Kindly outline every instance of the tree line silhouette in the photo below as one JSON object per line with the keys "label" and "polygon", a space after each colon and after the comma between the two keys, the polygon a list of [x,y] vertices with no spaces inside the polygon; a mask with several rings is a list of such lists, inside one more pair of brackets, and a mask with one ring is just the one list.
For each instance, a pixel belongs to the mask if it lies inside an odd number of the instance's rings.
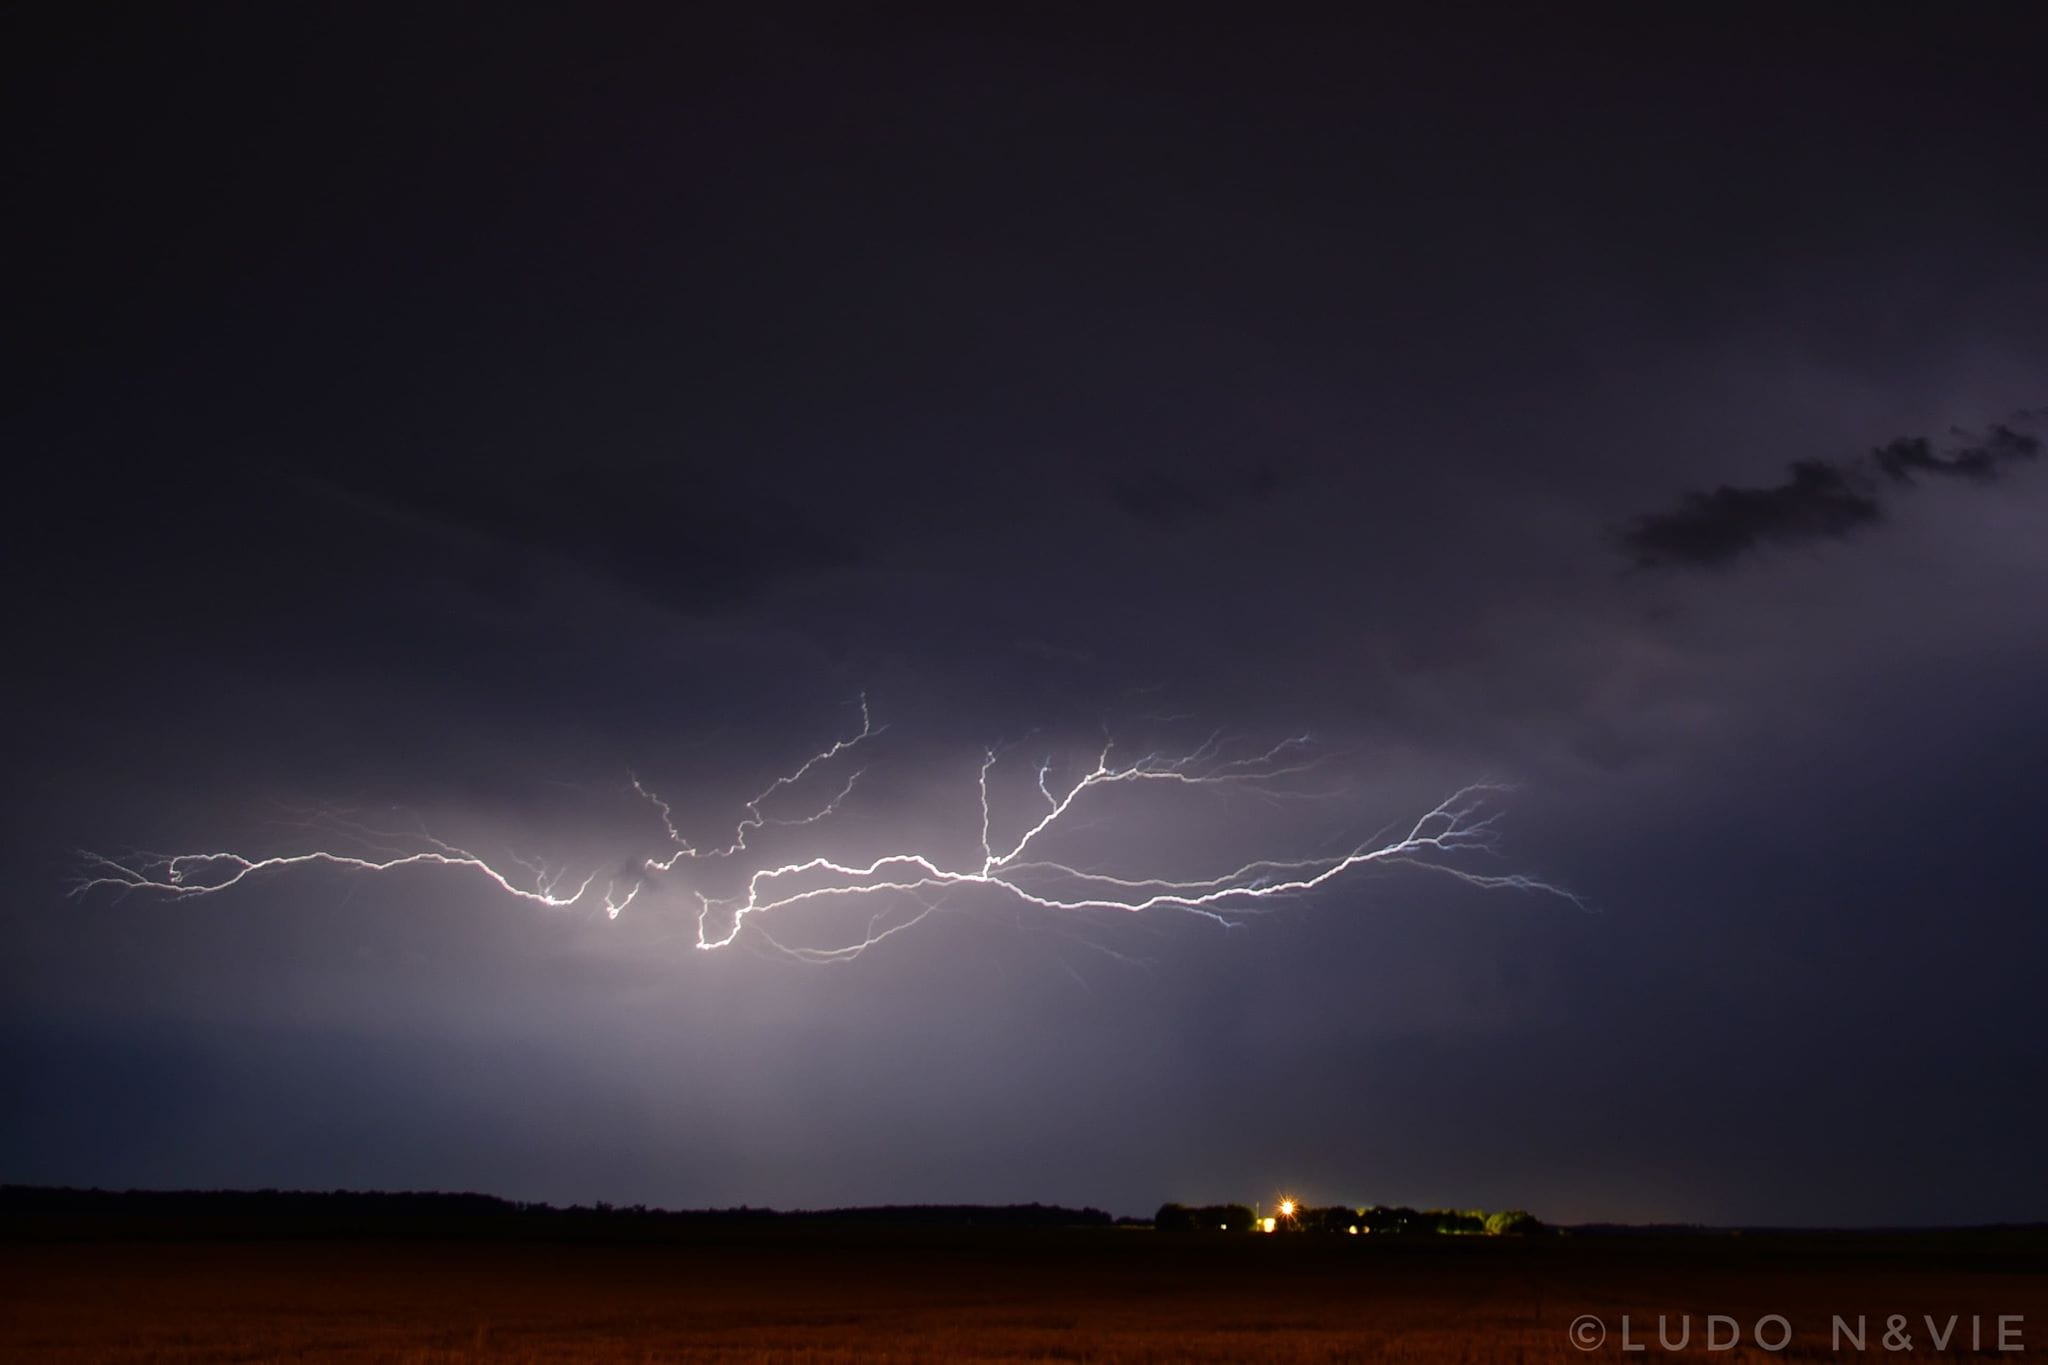
{"label": "tree line silhouette", "polygon": [[1489,1212],[1485,1210],[1427,1209],[1377,1205],[1359,1209],[1346,1206],[1299,1207],[1287,1214],[1265,1214],[1245,1204],[1193,1206],[1167,1202],[1154,1215],[1153,1226],[1160,1231],[1182,1233],[1259,1231],[1270,1217],[1274,1231],[1386,1236],[1484,1235],[1531,1235],[1548,1230],[1533,1215],[1519,1209]]}
{"label": "tree line silhouette", "polygon": [[[787,1211],[750,1207],[675,1211],[604,1203],[563,1207],[474,1193],[276,1190],[110,1190],[0,1185],[0,1236],[64,1240],[106,1238],[349,1238],[353,1237],[662,1240],[718,1230],[893,1227],[1015,1229],[1145,1227],[1145,1219],[1115,1217],[1099,1209],[1040,1204],[879,1206]],[[1527,1212],[1387,1207],[1302,1207],[1285,1216],[1239,1203],[1193,1207],[1170,1202],[1159,1209],[1149,1225],[1166,1233],[1244,1232],[1264,1229],[1264,1218],[1273,1217],[1273,1231],[1395,1236],[1524,1235],[1547,1230]]]}

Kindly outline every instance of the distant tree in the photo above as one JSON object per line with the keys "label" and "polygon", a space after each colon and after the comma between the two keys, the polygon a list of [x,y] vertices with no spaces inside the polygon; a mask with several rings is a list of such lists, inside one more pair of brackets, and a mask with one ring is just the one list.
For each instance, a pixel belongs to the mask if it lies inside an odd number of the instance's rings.
{"label": "distant tree", "polygon": [[1154,1218],[1154,1227],[1162,1231],[1239,1232],[1252,1230],[1254,1223],[1254,1211],[1247,1206],[1236,1204],[1191,1207],[1171,1202],[1161,1206]]}
{"label": "distant tree", "polygon": [[1305,1229],[1324,1233],[1345,1234],[1349,1228],[1358,1224],[1358,1216],[1351,1208],[1340,1206],[1305,1210],[1301,1216],[1302,1225]]}
{"label": "distant tree", "polygon": [[1255,1213],[1251,1207],[1234,1203],[1203,1210],[1204,1214],[1214,1216],[1204,1218],[1202,1223],[1204,1227],[1212,1223],[1218,1226],[1219,1230],[1234,1232],[1244,1232],[1252,1230],[1255,1224]]}
{"label": "distant tree", "polygon": [[1403,1235],[1423,1230],[1421,1216],[1412,1208],[1404,1206],[1373,1206],[1364,1212],[1361,1225],[1376,1235]]}
{"label": "distant tree", "polygon": [[1485,1214],[1483,1210],[1466,1211],[1447,1209],[1425,1210],[1421,1216],[1422,1230],[1446,1235],[1479,1233],[1485,1230]]}
{"label": "distant tree", "polygon": [[1486,1219],[1485,1230],[1488,1235],[1532,1235],[1544,1231],[1544,1227],[1533,1215],[1521,1210],[1507,1210],[1493,1213]]}

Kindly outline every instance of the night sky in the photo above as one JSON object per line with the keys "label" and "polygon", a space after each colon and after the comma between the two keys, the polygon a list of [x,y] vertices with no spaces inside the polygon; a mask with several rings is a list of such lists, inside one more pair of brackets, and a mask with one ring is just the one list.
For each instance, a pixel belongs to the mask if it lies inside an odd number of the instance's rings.
{"label": "night sky", "polygon": [[[507,6],[65,6],[10,6],[6,26],[8,289],[4,868],[0,921],[0,1181],[107,1185],[437,1188],[667,1206],[1052,1201],[1140,1214],[1171,1198],[1527,1207],[1552,1220],[1883,1223],[2048,1218],[2042,700],[2048,677],[2048,30],[2038,10],[1562,6],[1339,24],[1256,9],[613,7],[604,16]],[[1261,855],[1326,856],[1481,779],[1511,781],[1489,870],[1543,876],[1584,899],[1478,889],[1415,867],[1368,870],[1225,927],[1182,913],[1042,913],[967,894],[850,962],[800,963],[750,939],[703,953],[681,883],[626,908],[535,906],[458,869],[278,871],[204,898],[66,893],[81,850],[303,852],[323,811],[617,877],[664,848],[637,774],[695,838],[730,834],[748,796],[858,724],[862,695],[879,725],[857,793],[831,821],[762,832],[772,860],[913,846],[967,858],[983,746],[1001,747],[999,819],[1023,820],[1041,761],[1070,776],[1104,743],[1315,742],[1317,795],[1104,804],[1073,831],[1072,857],[1193,878]],[[801,920],[824,943],[889,908],[864,901]]]}

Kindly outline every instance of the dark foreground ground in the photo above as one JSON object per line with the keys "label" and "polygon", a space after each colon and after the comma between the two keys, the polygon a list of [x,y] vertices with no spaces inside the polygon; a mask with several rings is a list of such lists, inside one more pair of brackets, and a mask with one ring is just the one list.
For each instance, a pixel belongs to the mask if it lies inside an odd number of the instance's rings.
{"label": "dark foreground ground", "polygon": [[[43,1361],[375,1360],[724,1361],[1314,1361],[1481,1362],[1674,1359],[1656,1343],[1656,1316],[1693,1315],[1690,1358],[1722,1361],[1970,1358],[1971,1316],[1981,1319],[1982,1360],[2048,1355],[2048,1237],[2036,1233],[1575,1237],[1535,1240],[1456,1238],[1405,1245],[1287,1236],[1174,1236],[1137,1228],[707,1228],[653,1242],[398,1237],[125,1240],[0,1236],[0,1359]],[[1754,1323],[1765,1314],[1785,1315],[1794,1331],[1790,1348],[1770,1353],[1753,1345]],[[1701,1349],[1708,1313],[1739,1322],[1743,1345],[1710,1354]],[[1830,1340],[1834,1314],[1869,1317],[1868,1351]],[[1582,1313],[1600,1317],[1606,1341],[1589,1354],[1573,1348],[1566,1334]],[[1888,1316],[1904,1314],[1913,1352],[1887,1351],[1882,1336]],[[1946,1354],[1929,1349],[1927,1316],[1959,1319]],[[1995,1353],[1999,1315],[2024,1317],[2014,1330],[2026,1354]],[[1648,1350],[1622,1354],[1619,1335],[1625,1312]]]}

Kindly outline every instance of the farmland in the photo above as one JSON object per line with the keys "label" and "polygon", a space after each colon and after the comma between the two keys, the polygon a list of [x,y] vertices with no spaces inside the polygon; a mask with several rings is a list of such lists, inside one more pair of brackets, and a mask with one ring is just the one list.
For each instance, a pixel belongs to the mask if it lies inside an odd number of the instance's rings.
{"label": "farmland", "polygon": [[[1930,1358],[1922,1316],[1959,1322],[1948,1348],[1968,1350],[1973,1316],[1988,1351],[2001,1316],[2025,1319],[2016,1329],[2029,1354],[2048,1349],[2048,1237],[2040,1233],[1586,1235],[1538,1239],[1462,1238],[1412,1242],[1257,1236],[1177,1237],[1145,1229],[737,1225],[643,1239],[408,1236],[122,1237],[118,1228],[85,1236],[0,1239],[0,1358],[60,1361],[185,1361],[280,1358],[335,1361],[642,1360],[1323,1361],[1493,1362],[1657,1357],[1656,1318],[1692,1315],[1690,1355],[1725,1361],[1841,1358],[1829,1339],[1833,1318],[1907,1316],[1918,1352],[1885,1352],[1873,1330],[1868,1351],[1887,1359]],[[1742,1343],[1709,1356],[1701,1347],[1709,1313],[1735,1321]],[[1759,1350],[1753,1324],[1776,1313],[1794,1332],[1789,1350]],[[1608,1337],[1583,1356],[1565,1335],[1580,1314],[1598,1315]],[[1617,1339],[1623,1313],[1649,1352],[1622,1356]]]}

